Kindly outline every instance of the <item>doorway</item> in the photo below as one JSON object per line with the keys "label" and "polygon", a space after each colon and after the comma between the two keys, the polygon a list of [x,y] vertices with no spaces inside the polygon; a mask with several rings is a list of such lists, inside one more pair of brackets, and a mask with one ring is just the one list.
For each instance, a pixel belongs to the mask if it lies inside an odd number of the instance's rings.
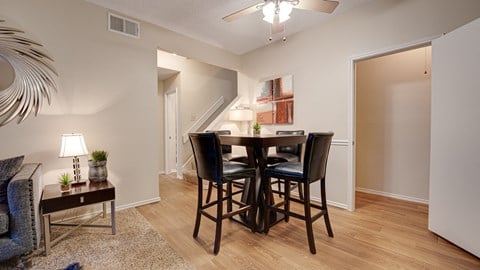
{"label": "doorway", "polygon": [[430,81],[431,45],[426,43],[422,44],[353,60],[353,87],[352,104],[353,110],[352,129],[354,145],[352,145],[352,189],[349,210],[355,210],[355,195],[357,191],[423,203],[428,203],[430,139],[430,97],[431,85]]}

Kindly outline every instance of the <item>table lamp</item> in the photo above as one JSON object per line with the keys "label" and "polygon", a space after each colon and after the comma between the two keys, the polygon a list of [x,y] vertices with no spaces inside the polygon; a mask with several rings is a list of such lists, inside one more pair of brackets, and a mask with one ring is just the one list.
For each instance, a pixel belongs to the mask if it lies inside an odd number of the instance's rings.
{"label": "table lamp", "polygon": [[[233,108],[230,112],[230,114],[229,119],[232,121],[237,121],[245,123],[245,121],[249,127],[249,122],[253,120],[253,112],[251,109],[242,107],[239,107],[234,109]],[[249,133],[248,129],[247,127],[247,133]],[[243,126],[242,130],[244,128]]]}
{"label": "table lamp", "polygon": [[61,139],[62,137],[61,151],[60,149],[59,157],[73,157],[73,161],[74,181],[73,185],[77,184],[81,184],[80,180],[81,178],[79,160],[78,156],[88,155],[88,151],[82,134],[62,134]]}

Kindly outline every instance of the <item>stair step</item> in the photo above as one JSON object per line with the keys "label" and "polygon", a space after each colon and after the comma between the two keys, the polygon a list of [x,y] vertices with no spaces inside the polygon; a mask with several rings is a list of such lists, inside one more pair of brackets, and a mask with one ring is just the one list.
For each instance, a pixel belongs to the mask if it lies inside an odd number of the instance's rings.
{"label": "stair step", "polygon": [[183,176],[184,180],[185,180],[194,184],[197,184],[198,179],[197,178],[196,170],[188,170],[183,172]]}

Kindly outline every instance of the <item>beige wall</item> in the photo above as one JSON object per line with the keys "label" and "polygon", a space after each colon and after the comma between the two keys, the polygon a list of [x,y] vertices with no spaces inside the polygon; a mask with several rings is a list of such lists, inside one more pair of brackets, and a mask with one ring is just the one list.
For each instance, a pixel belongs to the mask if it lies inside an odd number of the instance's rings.
{"label": "beige wall", "polygon": [[429,157],[430,151],[430,79],[431,47],[426,47],[357,62],[356,67],[356,178],[357,190],[361,190],[394,196],[424,202],[428,201]]}
{"label": "beige wall", "polygon": [[[353,140],[349,136],[349,95],[351,90],[350,79],[350,64],[353,57],[380,51],[407,43],[448,32],[480,16],[480,0],[464,0],[454,6],[450,0],[401,0],[377,1],[333,18],[328,22],[292,36],[285,42],[278,42],[244,55],[242,72],[257,81],[275,75],[294,74],[295,108],[295,125],[291,128],[302,128],[308,131],[322,131],[331,130],[335,132],[334,140]],[[345,205],[349,188],[348,181],[348,158],[350,146],[334,145],[331,149],[327,175],[327,199]]]}
{"label": "beige wall", "polygon": [[478,140],[480,136],[480,108],[478,104],[480,97],[480,78],[478,72],[478,65],[480,58],[480,18],[473,22],[433,42],[432,85],[431,148],[430,183],[429,229],[475,255],[480,258],[480,234],[478,230],[480,222],[480,217],[478,213],[480,183],[479,179],[480,171],[480,144]]}
{"label": "beige wall", "polygon": [[[156,58],[157,48],[174,49],[181,54],[217,65],[235,69],[239,67],[239,57],[189,38],[145,23],[141,24],[141,39],[135,39],[106,31],[107,10],[80,0],[45,0],[41,1],[27,0],[0,0],[0,17],[7,21],[6,25],[22,29],[27,32],[27,36],[42,43],[46,52],[55,59],[55,66],[59,74],[59,88],[51,106],[45,106],[41,114],[35,118],[31,117],[19,125],[12,123],[0,129],[0,159],[25,153],[27,162],[43,162],[44,184],[55,183],[57,175],[71,168],[71,160],[58,158],[61,133],[79,132],[83,133],[89,150],[104,149],[110,152],[108,164],[109,178],[116,186],[117,205],[122,206],[140,204],[159,198],[158,177],[160,154],[158,150],[163,139],[159,124],[160,109],[158,96]],[[82,174],[85,178],[87,173],[87,157],[81,157]]]}

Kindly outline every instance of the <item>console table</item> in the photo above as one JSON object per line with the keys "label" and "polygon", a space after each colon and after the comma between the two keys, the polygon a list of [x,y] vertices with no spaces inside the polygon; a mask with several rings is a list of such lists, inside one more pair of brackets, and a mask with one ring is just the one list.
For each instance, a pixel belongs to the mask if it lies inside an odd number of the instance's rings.
{"label": "console table", "polygon": [[[93,182],[87,181],[86,183],[72,187],[71,191],[62,193],[60,189],[60,184],[45,185],[41,201],[41,209],[43,218],[45,243],[45,255],[49,254],[51,246],[56,244],[56,243],[70,234],[74,231],[82,226],[89,227],[106,227],[111,228],[113,236],[116,232],[115,225],[115,187],[109,181],[99,182]],[[103,211],[91,218],[80,223],[71,224],[67,223],[51,223],[50,219],[50,215],[55,212],[71,209],[88,205],[96,204],[102,202]],[[50,226],[74,226],[71,230],[51,241],[50,236]],[[107,202],[110,202],[111,212],[111,225],[94,225],[90,224],[101,215],[106,218]]]}

